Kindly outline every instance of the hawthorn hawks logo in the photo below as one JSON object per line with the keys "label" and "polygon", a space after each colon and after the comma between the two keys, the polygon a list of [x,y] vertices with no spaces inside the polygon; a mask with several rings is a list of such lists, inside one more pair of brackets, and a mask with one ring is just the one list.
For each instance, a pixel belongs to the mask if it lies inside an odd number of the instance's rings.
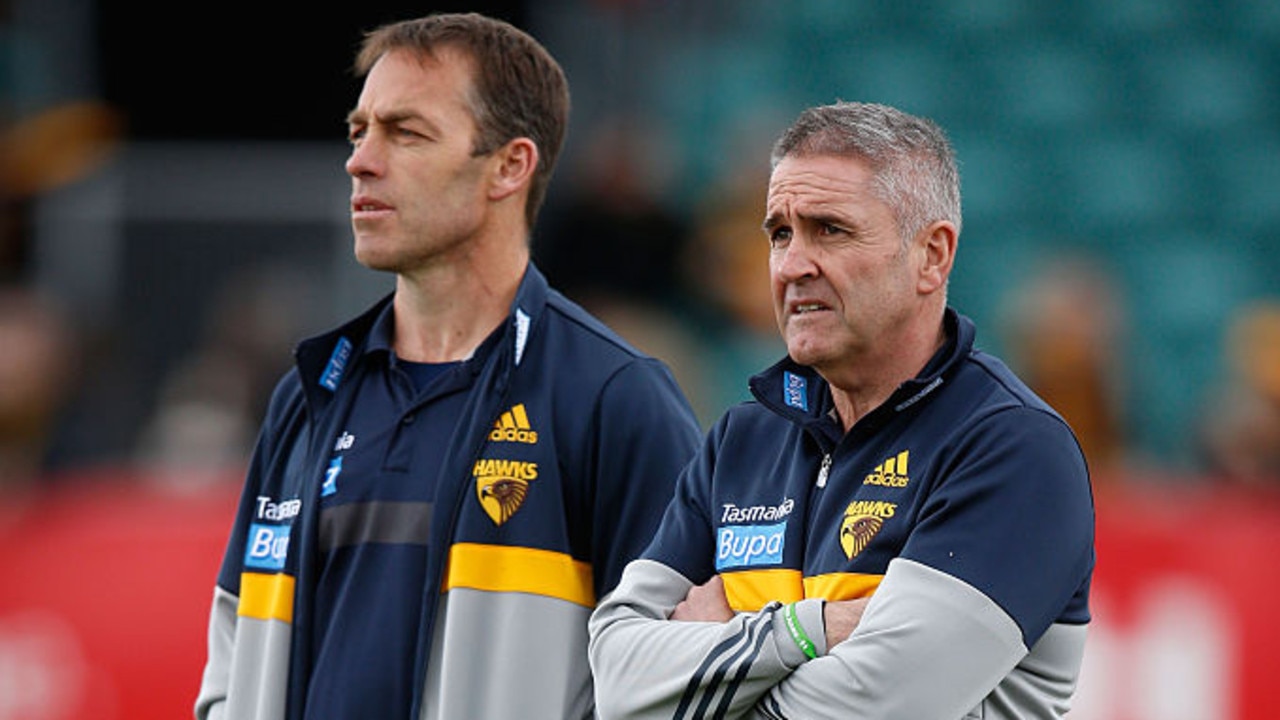
{"label": "hawthorn hawks logo", "polygon": [[892,517],[896,510],[896,503],[863,500],[851,502],[847,508],[840,527],[839,538],[841,546],[848,558],[852,559],[864,550],[874,537],[879,533],[887,519]]}
{"label": "hawthorn hawks logo", "polygon": [[476,486],[477,497],[482,508],[496,525],[502,525],[518,511],[527,497],[530,482],[537,478],[537,463],[533,462],[498,459],[481,459],[476,461],[473,470]]}

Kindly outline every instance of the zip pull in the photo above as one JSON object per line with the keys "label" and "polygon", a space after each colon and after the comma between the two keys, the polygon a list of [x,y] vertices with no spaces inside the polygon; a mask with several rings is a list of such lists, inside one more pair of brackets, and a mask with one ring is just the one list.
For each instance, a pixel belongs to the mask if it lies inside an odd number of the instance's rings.
{"label": "zip pull", "polygon": [[824,454],[824,456],[817,476],[816,485],[819,489],[825,487],[832,462],[832,457],[830,453]]}

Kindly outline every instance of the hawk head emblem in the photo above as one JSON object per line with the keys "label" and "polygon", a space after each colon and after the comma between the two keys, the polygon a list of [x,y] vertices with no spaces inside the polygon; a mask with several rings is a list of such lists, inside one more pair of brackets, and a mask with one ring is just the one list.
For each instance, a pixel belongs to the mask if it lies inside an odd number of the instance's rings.
{"label": "hawk head emblem", "polygon": [[481,506],[496,525],[502,525],[520,508],[528,493],[528,481],[509,477],[479,477],[477,481],[477,493]]}
{"label": "hawk head emblem", "polygon": [[862,551],[883,526],[884,520],[880,517],[873,515],[846,515],[842,522],[839,539],[846,556],[851,559]]}

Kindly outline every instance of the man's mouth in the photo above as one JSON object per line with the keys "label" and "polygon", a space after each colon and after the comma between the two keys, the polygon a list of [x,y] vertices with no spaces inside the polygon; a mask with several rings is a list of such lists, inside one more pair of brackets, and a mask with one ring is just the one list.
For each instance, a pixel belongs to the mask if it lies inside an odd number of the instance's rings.
{"label": "man's mouth", "polygon": [[820,303],[800,303],[794,306],[793,311],[794,314],[805,314],[826,309],[826,306]]}
{"label": "man's mouth", "polygon": [[353,213],[366,213],[386,211],[393,209],[388,204],[372,198],[364,197],[357,197],[352,200],[351,208]]}

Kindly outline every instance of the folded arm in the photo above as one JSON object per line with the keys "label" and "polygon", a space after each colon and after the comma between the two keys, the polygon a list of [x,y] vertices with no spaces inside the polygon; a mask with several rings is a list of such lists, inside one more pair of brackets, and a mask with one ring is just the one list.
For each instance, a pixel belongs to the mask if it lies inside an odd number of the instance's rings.
{"label": "folded arm", "polygon": [[[591,618],[590,658],[596,681],[597,712],[601,718],[692,718],[713,715],[729,718],[745,716],[766,692],[807,658],[789,635],[776,602],[755,613],[736,614],[726,622],[668,620],[677,605],[686,600],[694,584],[674,570],[653,560],[638,560],[628,565],[616,590],[603,600]],[[811,600],[796,604],[800,621],[820,635],[822,601]]]}
{"label": "folded arm", "polygon": [[1018,624],[985,595],[949,575],[910,560],[894,560],[859,624],[847,640],[831,647],[827,654],[801,666],[770,689],[755,710],[754,718],[825,718],[961,718],[989,693],[1027,653]]}

